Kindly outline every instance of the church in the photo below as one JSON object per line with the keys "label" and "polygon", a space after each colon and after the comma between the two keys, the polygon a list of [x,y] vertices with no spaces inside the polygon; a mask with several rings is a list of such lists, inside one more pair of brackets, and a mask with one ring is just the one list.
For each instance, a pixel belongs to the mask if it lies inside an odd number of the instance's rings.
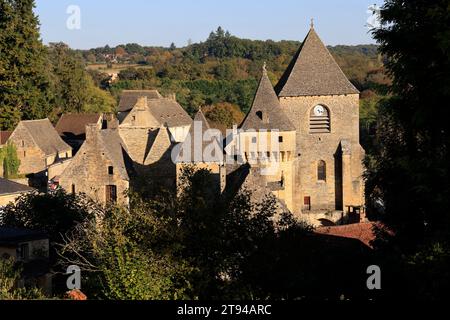
{"label": "church", "polygon": [[[256,93],[252,107],[240,127],[245,131],[240,134],[242,156],[254,169],[267,167],[267,157],[273,157],[278,164],[276,171],[265,175],[266,185],[271,187],[273,193],[297,216],[315,224],[322,219],[337,222],[344,217],[343,213],[355,210],[360,211],[364,205],[363,159],[365,153],[359,142],[359,92],[347,78],[311,25],[311,29],[276,86],[272,87],[265,68]],[[258,150],[258,140],[264,135],[276,134],[279,143],[277,153],[270,150]]]}
{"label": "church", "polygon": [[[269,195],[276,198],[280,212],[288,210],[298,217],[314,225],[319,225],[324,222],[345,223],[346,213],[361,210],[364,205],[363,157],[364,151],[359,142],[359,92],[346,77],[311,25],[310,31],[275,88],[270,81],[265,66],[250,110],[238,128],[236,136],[222,144],[220,139],[214,141],[215,150],[227,155],[227,160],[190,159],[183,156],[186,151],[193,156],[209,148],[204,140],[206,132],[211,129],[200,108],[193,121],[173,97],[163,97],[155,90],[124,91],[120,102],[118,119],[110,118],[86,127],[86,141],[61,175],[59,181],[63,188],[72,192],[83,192],[102,202],[116,202],[127,203],[126,190],[133,187],[140,178],[144,178],[158,185],[166,185],[173,189],[178,189],[180,173],[185,165],[211,170],[214,196],[228,196],[249,188],[257,202]],[[199,145],[195,145],[196,139],[186,139],[195,135],[196,125],[201,127]],[[231,149],[233,157],[228,158]]]}

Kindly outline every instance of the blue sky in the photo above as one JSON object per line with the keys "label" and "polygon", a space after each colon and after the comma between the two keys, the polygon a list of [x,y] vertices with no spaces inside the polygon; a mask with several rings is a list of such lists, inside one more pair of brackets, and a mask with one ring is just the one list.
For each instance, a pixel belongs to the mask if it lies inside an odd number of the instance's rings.
{"label": "blue sky", "polygon": [[[220,26],[237,36],[250,39],[295,40],[303,40],[308,30],[311,17],[315,22],[315,27],[324,42],[328,45],[346,44],[350,45],[374,43],[365,25],[370,15],[366,12],[370,4],[382,4],[382,0],[223,0],[57,0],[36,0],[36,12],[40,18],[42,38],[45,43],[62,41],[77,49],[84,49],[108,45],[113,46],[126,43],[137,43],[144,45],[169,46],[172,41],[178,46],[185,46],[190,38],[194,42],[204,41],[212,30]],[[81,28],[73,30],[67,28],[66,23],[70,15],[65,12],[70,5],[76,5],[80,8]]]}

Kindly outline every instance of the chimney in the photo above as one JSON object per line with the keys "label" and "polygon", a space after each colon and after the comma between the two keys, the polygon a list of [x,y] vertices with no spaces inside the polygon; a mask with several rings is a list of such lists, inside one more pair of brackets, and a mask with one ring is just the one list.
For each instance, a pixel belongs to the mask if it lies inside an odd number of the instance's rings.
{"label": "chimney", "polygon": [[117,129],[119,125],[119,122],[115,115],[111,113],[107,113],[103,115],[102,124],[102,129]]}
{"label": "chimney", "polygon": [[85,136],[86,134],[86,142],[89,143],[95,143],[99,129],[100,128],[96,125],[98,124],[87,124],[86,127]]}

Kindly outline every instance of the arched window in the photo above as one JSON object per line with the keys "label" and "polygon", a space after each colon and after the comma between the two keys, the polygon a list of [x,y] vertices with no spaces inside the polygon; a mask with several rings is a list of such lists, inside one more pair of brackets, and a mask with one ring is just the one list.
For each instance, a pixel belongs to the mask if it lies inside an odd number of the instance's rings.
{"label": "arched window", "polygon": [[326,181],[326,165],[325,161],[321,160],[318,162],[317,171],[317,176],[319,181]]}
{"label": "arched window", "polygon": [[330,113],[327,107],[326,107],[322,105],[316,105],[315,107],[311,109],[310,116],[310,133],[328,133],[331,131],[330,128]]}

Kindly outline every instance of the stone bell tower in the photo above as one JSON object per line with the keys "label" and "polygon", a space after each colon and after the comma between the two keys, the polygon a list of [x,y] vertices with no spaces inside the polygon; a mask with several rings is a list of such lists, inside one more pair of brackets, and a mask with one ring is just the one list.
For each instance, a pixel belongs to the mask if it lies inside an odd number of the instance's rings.
{"label": "stone bell tower", "polygon": [[364,204],[363,163],[364,152],[359,142],[359,92],[346,77],[326,47],[322,42],[311,24],[311,29],[285,72],[276,87],[281,107],[295,127],[296,131],[296,141],[293,200],[295,213],[320,213],[345,210],[347,206],[359,206]]}

